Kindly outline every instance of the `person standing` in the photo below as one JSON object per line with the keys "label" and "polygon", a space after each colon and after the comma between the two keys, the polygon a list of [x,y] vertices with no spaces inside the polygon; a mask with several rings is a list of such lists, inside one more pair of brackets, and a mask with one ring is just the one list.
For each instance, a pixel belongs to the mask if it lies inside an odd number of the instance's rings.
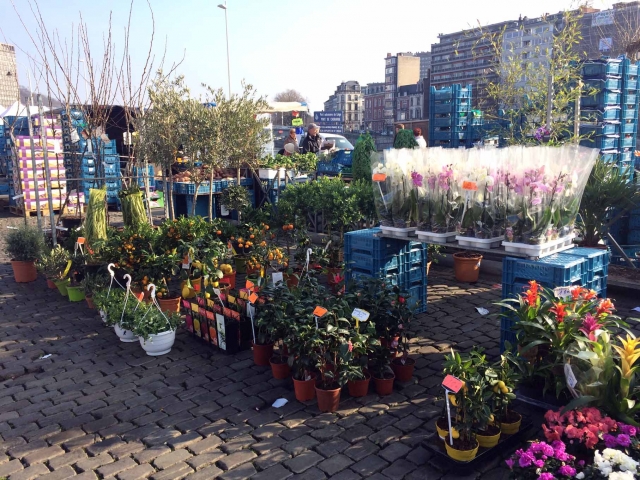
{"label": "person standing", "polygon": [[426,141],[423,137],[421,128],[418,128],[418,127],[413,129],[413,133],[416,141],[418,143],[418,147],[422,148],[426,148],[427,146]]}
{"label": "person standing", "polygon": [[319,134],[319,127],[314,123],[308,125],[307,134],[303,140],[301,145],[303,153],[319,153],[321,150],[322,140]]}
{"label": "person standing", "polygon": [[393,143],[395,146],[395,141],[399,131],[404,129],[405,128],[404,124],[397,124],[395,127],[395,131]]}
{"label": "person standing", "polygon": [[297,138],[296,133],[296,129],[292,128],[289,130],[289,134],[284,141],[284,147],[288,144],[292,143],[294,147],[294,151],[296,154],[299,150],[299,147]]}

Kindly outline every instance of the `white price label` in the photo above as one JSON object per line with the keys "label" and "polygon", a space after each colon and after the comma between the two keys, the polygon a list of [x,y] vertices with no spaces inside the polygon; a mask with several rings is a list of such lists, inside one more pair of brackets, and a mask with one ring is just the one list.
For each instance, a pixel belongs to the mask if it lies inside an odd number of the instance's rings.
{"label": "white price label", "polygon": [[280,281],[280,283],[283,282],[283,272],[274,272],[272,275],[272,280],[274,285],[277,285]]}
{"label": "white price label", "polygon": [[576,386],[578,382],[573,372],[570,364],[566,363],[564,366],[564,370],[566,381],[568,386],[572,389]]}
{"label": "white price label", "polygon": [[554,294],[556,298],[562,299],[571,296],[571,291],[570,287],[558,287],[554,289]]}
{"label": "white price label", "polygon": [[352,313],[352,317],[357,320],[362,322],[366,322],[371,314],[367,311],[362,309],[356,308]]}

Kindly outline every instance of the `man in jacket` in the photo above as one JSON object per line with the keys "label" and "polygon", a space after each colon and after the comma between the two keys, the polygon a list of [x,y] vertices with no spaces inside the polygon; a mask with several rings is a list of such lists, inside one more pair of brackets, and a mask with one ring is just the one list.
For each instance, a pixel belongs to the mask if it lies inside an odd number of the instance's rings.
{"label": "man in jacket", "polygon": [[301,145],[303,153],[309,153],[307,152],[317,153],[321,152],[322,140],[319,134],[319,128],[314,122],[308,126],[307,134],[303,140]]}

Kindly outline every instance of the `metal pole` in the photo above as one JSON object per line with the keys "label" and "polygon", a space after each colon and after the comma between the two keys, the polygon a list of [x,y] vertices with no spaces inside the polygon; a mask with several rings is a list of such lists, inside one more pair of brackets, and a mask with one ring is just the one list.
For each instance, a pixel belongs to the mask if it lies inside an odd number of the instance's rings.
{"label": "metal pole", "polygon": [[[26,106],[27,112],[27,119],[28,123],[30,140],[31,144],[31,152],[32,168],[34,179],[34,183],[36,192],[36,196],[37,224],[39,230],[42,230],[42,225],[41,212],[40,201],[38,193],[39,188],[38,188],[36,160],[35,149],[35,142],[32,123],[30,113],[30,106],[28,105]],[[25,202],[25,211],[26,209],[26,198],[22,198]]]}
{"label": "metal pole", "polygon": [[[575,143],[579,145],[580,117],[580,111],[581,107],[580,102],[580,98],[575,99],[574,118],[574,133]],[[578,90],[581,91],[582,86],[582,82],[580,79],[578,82]]]}
{"label": "metal pole", "polygon": [[548,80],[547,99],[546,126],[547,130],[551,131],[552,115],[553,89],[553,76],[550,72]]}
{"label": "metal pole", "polygon": [[227,8],[226,3],[226,1],[224,5],[226,7],[224,8],[225,14],[225,21],[226,39],[227,57],[228,79],[228,90],[229,98],[231,98],[231,90],[230,67],[230,61],[229,48],[228,27]]}
{"label": "metal pole", "polygon": [[[52,234],[52,243],[55,248],[57,242],[55,224],[55,215],[53,207],[53,202],[51,186],[51,179],[48,161],[48,153],[46,139],[46,129],[41,131],[40,135],[43,149],[44,165],[45,178],[47,191],[51,230]],[[40,93],[37,96],[38,107],[41,125],[44,125],[44,117],[42,105],[42,99]]]}

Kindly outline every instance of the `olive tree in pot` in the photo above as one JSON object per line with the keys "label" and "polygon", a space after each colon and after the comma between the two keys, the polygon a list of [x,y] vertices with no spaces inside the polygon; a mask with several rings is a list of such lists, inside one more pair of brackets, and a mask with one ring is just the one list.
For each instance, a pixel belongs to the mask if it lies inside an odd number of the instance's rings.
{"label": "olive tree in pot", "polygon": [[35,227],[25,225],[11,230],[6,237],[6,253],[10,256],[15,281],[19,283],[25,283],[37,280],[37,272],[35,263],[40,257],[44,249],[44,239],[41,231]]}
{"label": "olive tree in pot", "polygon": [[65,276],[65,271],[67,267],[70,256],[69,252],[59,245],[50,249],[46,252],[37,260],[36,265],[37,270],[45,276],[47,280],[47,284],[50,289],[56,289],[57,287],[56,282],[62,280]]}

